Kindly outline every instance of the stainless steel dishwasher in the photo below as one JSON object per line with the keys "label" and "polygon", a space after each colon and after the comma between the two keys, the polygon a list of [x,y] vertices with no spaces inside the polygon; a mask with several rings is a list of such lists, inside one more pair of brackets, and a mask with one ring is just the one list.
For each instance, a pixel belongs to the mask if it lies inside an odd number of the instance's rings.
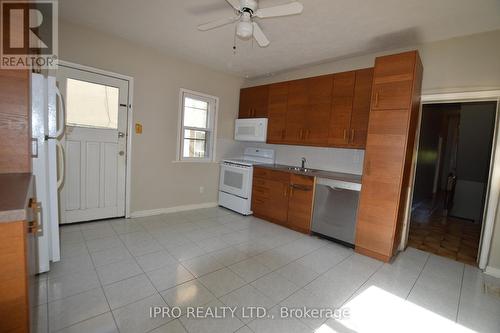
{"label": "stainless steel dishwasher", "polygon": [[316,184],[312,228],[313,232],[327,237],[331,239],[350,246],[354,246],[358,202],[359,204],[359,195],[361,188],[361,184],[332,179],[318,178]]}

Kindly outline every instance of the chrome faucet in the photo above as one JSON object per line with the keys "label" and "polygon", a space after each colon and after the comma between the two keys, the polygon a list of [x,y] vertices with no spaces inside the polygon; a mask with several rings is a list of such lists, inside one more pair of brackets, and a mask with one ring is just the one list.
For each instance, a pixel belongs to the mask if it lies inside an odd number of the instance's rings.
{"label": "chrome faucet", "polygon": [[307,161],[305,157],[302,157],[301,162],[301,169],[305,169],[305,164]]}

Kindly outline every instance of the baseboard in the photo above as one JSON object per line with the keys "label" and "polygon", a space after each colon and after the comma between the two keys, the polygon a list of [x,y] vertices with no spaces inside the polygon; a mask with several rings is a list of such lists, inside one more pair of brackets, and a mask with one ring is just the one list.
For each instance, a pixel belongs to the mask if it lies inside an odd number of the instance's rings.
{"label": "baseboard", "polygon": [[167,208],[163,208],[150,210],[136,211],[131,213],[130,216],[131,218],[135,218],[152,216],[172,213],[193,210],[207,208],[217,207],[219,203],[215,202],[208,202],[210,203],[194,204],[190,205],[178,206]]}
{"label": "baseboard", "polygon": [[484,272],[486,274],[492,276],[496,278],[500,278],[500,269],[495,267],[487,266]]}

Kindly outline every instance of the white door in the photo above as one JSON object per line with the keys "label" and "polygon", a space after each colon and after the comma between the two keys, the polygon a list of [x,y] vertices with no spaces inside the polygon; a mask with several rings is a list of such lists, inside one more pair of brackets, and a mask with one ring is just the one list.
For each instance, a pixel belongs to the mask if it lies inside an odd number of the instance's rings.
{"label": "white door", "polygon": [[59,65],[57,77],[59,87],[66,103],[66,133],[64,138],[65,154],[65,178],[61,193],[62,224],[125,216],[126,151],[128,96],[128,81],[117,78]]}

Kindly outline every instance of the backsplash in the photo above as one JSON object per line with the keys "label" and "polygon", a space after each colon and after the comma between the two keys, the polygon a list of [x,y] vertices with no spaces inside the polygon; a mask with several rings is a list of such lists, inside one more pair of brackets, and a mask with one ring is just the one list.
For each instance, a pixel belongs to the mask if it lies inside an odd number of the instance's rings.
{"label": "backsplash", "polygon": [[307,159],[306,167],[315,169],[319,169],[329,171],[334,171],[361,175],[363,170],[364,150],[329,148],[323,148],[299,146],[276,145],[253,143],[242,144],[241,153],[245,147],[257,147],[262,148],[275,149],[276,153],[276,163],[295,166],[300,166],[301,158],[304,157]]}

